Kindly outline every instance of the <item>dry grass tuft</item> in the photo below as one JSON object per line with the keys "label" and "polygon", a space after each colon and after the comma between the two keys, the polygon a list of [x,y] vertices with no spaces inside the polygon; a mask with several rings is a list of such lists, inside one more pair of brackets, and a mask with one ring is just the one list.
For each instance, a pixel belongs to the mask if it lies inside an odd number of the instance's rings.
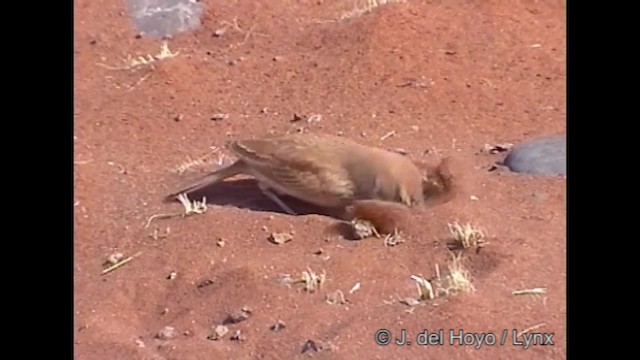
{"label": "dry grass tuft", "polygon": [[385,235],[384,240],[384,245],[390,247],[398,245],[405,242],[405,240],[401,233],[396,229],[392,234],[389,234]]}
{"label": "dry grass tuft", "polygon": [[368,238],[374,236],[378,238],[381,237],[377,230],[375,226],[370,221],[361,219],[355,219],[350,222],[352,227],[354,235],[356,239],[363,239]]}
{"label": "dry grass tuft", "polygon": [[353,219],[350,223],[354,237],[359,240],[371,237],[383,238],[385,246],[389,246],[390,247],[398,245],[405,242],[405,240],[401,233],[397,229],[394,229],[393,233],[385,234],[383,237],[372,223],[371,221],[360,219]]}
{"label": "dry grass tuft", "polygon": [[478,250],[486,246],[487,244],[484,232],[480,229],[469,224],[460,225],[457,221],[452,224],[448,224],[448,229],[452,240],[450,244],[450,248],[461,248],[463,249],[474,248]]}
{"label": "dry grass tuft", "polygon": [[307,271],[303,271],[301,277],[302,278],[298,281],[304,284],[304,288],[303,288],[306,292],[313,293],[320,289],[324,283],[326,279],[326,274],[324,270],[321,274],[314,273],[314,271],[308,268]]}
{"label": "dry grass tuft", "polygon": [[205,213],[207,209],[206,198],[205,196],[201,201],[193,200],[195,201],[190,201],[185,193],[178,195],[178,199],[184,207],[184,212],[180,213],[166,214],[156,214],[149,217],[146,224],[144,228],[148,228],[153,220],[158,219],[164,219],[182,216],[183,217],[189,216],[195,214],[201,214]]}
{"label": "dry grass tuft", "polygon": [[155,55],[147,54],[143,56],[139,56],[134,58],[129,54],[125,60],[122,66],[113,67],[99,63],[98,65],[111,70],[133,70],[142,67],[150,66],[159,61],[160,61],[177,56],[180,52],[173,52],[169,49],[168,42],[164,41],[161,46],[160,52]]}
{"label": "dry grass tuft", "polygon": [[452,254],[452,258],[448,265],[448,271],[442,276],[438,265],[435,266],[436,272],[436,278],[430,281],[421,276],[412,275],[411,279],[415,281],[420,300],[432,300],[438,297],[447,296],[455,296],[459,294],[471,292],[475,290],[471,280],[470,272],[462,265],[462,254]]}
{"label": "dry grass tuft", "polygon": [[366,1],[363,7],[359,7],[357,0],[354,3],[354,7],[352,10],[345,12],[340,16],[339,20],[344,20],[352,18],[361,16],[372,11],[376,8],[383,5],[393,3],[403,3],[407,0],[366,0]]}
{"label": "dry grass tuft", "polygon": [[184,216],[188,216],[194,214],[202,214],[207,211],[206,196],[200,201],[195,200],[190,202],[186,194],[181,194],[177,196],[184,208]]}
{"label": "dry grass tuft", "polygon": [[345,298],[344,293],[340,290],[336,290],[335,292],[328,294],[327,295],[325,300],[328,304],[333,305],[343,305],[347,303],[347,301]]}
{"label": "dry grass tuft", "polygon": [[469,271],[462,265],[462,254],[454,255],[448,265],[448,273],[442,278],[440,275],[439,269],[436,265],[438,289],[442,289],[444,295],[448,296],[471,292],[476,290],[471,282],[471,276]]}
{"label": "dry grass tuft", "polygon": [[411,278],[412,280],[416,281],[416,286],[418,294],[418,300],[431,300],[435,298],[435,293],[431,282],[427,280],[422,276],[412,275]]}

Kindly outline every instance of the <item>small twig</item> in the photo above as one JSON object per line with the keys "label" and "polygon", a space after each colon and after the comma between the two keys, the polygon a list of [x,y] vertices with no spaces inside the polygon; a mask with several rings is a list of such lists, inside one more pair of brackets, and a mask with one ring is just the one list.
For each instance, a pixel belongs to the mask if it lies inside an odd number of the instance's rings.
{"label": "small twig", "polygon": [[164,214],[160,214],[152,215],[147,221],[145,228],[148,228],[152,220],[159,218],[169,218],[181,216],[184,217],[194,214],[203,214],[207,209],[206,201],[206,197],[203,197],[202,201],[196,201],[190,202],[186,194],[179,194],[178,199],[184,207],[184,213]]}
{"label": "small twig", "polygon": [[231,26],[237,31],[242,34],[246,34],[242,42],[237,43],[236,46],[242,45],[247,42],[247,41],[251,35],[253,35],[267,37],[267,35],[265,34],[258,33],[254,32],[254,30],[256,26],[255,24],[247,31],[246,32],[239,26],[238,22],[238,18],[237,17],[233,19],[233,23],[231,23],[227,21],[222,21],[221,20],[220,25],[227,26]]}
{"label": "small twig", "polygon": [[349,290],[349,294],[353,294],[354,293],[360,289],[360,284],[359,282],[357,283]]}
{"label": "small twig", "polygon": [[396,133],[396,131],[394,130],[392,131],[391,131],[387,133],[380,138],[380,141],[383,141],[390,137],[395,135]]}
{"label": "small twig", "polygon": [[[150,72],[144,76],[135,83],[134,85],[130,87],[127,91],[131,91],[133,90],[144,81],[151,76],[152,72]],[[152,67],[153,69],[153,66]]]}
{"label": "small twig", "polygon": [[245,44],[248,39],[251,35],[256,26],[255,23],[249,30],[246,34],[243,41],[240,43],[238,44],[240,45]]}
{"label": "small twig", "polygon": [[546,326],[546,323],[541,323],[536,325],[535,325],[528,328],[524,330],[517,335],[518,338],[527,333],[538,329],[544,326]]}
{"label": "small twig", "polygon": [[160,239],[163,239],[168,237],[170,233],[170,227],[166,227],[165,233],[164,234],[160,233],[160,229],[158,228],[154,229],[153,233],[148,236],[152,238],[152,239],[156,241]]}
{"label": "small twig", "polygon": [[158,219],[165,219],[170,218],[177,217],[182,215],[182,213],[174,213],[172,214],[156,214],[149,217],[146,224],[144,228],[148,228],[153,220]]}
{"label": "small twig", "polygon": [[489,79],[485,78],[481,78],[480,80],[488,85],[488,86],[493,88],[493,84],[491,83]]}
{"label": "small twig", "polygon": [[104,275],[113,271],[131,261],[135,258],[142,254],[142,252],[139,252],[135,254],[126,258],[115,264],[107,268],[102,271],[101,275]]}
{"label": "small twig", "polygon": [[528,289],[512,291],[512,295],[538,295],[547,293],[545,288],[531,288],[533,289]]}
{"label": "small twig", "polygon": [[237,20],[239,19],[236,16],[233,20],[233,23],[230,23],[226,21],[221,21],[220,24],[223,25],[229,25],[234,27],[237,31],[242,32],[244,31],[239,27]]}
{"label": "small twig", "polygon": [[117,167],[119,169],[119,173],[124,174],[128,173],[127,172],[125,168],[121,165],[113,162],[112,161],[108,161],[107,163],[108,165]]}

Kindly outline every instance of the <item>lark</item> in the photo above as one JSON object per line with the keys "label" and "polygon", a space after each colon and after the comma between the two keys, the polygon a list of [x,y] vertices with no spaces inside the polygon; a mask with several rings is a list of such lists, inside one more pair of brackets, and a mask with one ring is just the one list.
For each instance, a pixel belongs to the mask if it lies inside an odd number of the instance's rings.
{"label": "lark", "polygon": [[297,133],[258,139],[237,140],[227,143],[226,147],[237,159],[233,164],[208,173],[195,183],[168,196],[167,201],[182,193],[186,195],[236,175],[248,175],[255,178],[261,191],[284,211],[292,216],[297,214],[280,198],[285,195],[325,208],[344,208],[362,200],[376,200],[401,204],[410,207],[423,205],[431,197],[438,197],[449,192],[451,185],[451,176],[445,162],[423,174],[417,165],[404,155],[379,148],[361,144],[347,138],[325,134]]}

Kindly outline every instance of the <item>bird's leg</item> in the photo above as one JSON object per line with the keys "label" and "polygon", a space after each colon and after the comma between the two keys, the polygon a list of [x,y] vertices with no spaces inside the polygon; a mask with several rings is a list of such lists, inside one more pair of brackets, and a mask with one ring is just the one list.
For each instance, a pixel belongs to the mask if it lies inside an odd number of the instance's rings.
{"label": "bird's leg", "polygon": [[294,212],[294,211],[281,200],[267,185],[262,182],[258,182],[258,186],[262,193],[275,203],[283,210],[290,215],[294,216],[298,214]]}

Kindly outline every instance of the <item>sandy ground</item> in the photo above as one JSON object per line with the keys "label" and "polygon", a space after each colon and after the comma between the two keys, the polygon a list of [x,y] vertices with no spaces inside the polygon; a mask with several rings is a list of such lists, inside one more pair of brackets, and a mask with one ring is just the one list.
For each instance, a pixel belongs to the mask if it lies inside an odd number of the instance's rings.
{"label": "sandy ground", "polygon": [[[288,359],[312,357],[323,359],[564,359],[566,350],[566,195],[564,178],[515,175],[502,170],[488,171],[504,154],[483,154],[485,144],[516,143],[525,139],[565,132],[565,1],[412,1],[382,6],[360,16],[349,16],[353,1],[203,1],[207,8],[200,29],[176,36],[167,43],[176,56],[122,70],[125,58],[159,54],[160,40],[137,38],[122,1],[75,1],[74,163],[75,201],[74,348],[76,359]],[[450,202],[413,213],[404,243],[389,247],[380,239],[350,241],[331,230],[337,219],[313,213],[297,216],[284,215],[246,179],[222,184],[209,195],[205,214],[154,220],[145,228],[150,215],[183,212],[181,204],[163,203],[162,197],[212,169],[232,161],[221,148],[227,140],[299,131],[337,133],[370,145],[407,151],[409,157],[433,163],[448,155],[455,159],[452,169],[461,188]],[[436,263],[443,272],[449,260],[447,224],[457,221],[484,229],[488,243],[480,252],[467,251],[462,263],[470,272],[474,291],[408,305],[397,300],[418,295],[411,275],[434,276]],[[327,275],[321,288],[309,294],[301,284],[285,284],[286,274],[295,279],[308,269]],[[249,310],[243,321],[227,324],[229,333],[214,341],[211,330],[242,309]],[[108,255],[139,256],[116,270],[101,276]],[[293,240],[279,246],[268,241],[270,233],[293,233]],[[380,329],[388,329],[393,340],[387,346],[375,344]],[[547,289],[543,295],[513,295],[511,291],[538,287]],[[327,304],[327,296],[339,290],[345,294],[345,304]],[[429,346],[416,343],[416,336],[425,330],[435,333]],[[411,345],[395,344],[403,329]],[[451,332],[469,334],[463,346]],[[226,32],[217,38],[213,32],[226,26]],[[525,337],[538,341],[525,349]]]}

